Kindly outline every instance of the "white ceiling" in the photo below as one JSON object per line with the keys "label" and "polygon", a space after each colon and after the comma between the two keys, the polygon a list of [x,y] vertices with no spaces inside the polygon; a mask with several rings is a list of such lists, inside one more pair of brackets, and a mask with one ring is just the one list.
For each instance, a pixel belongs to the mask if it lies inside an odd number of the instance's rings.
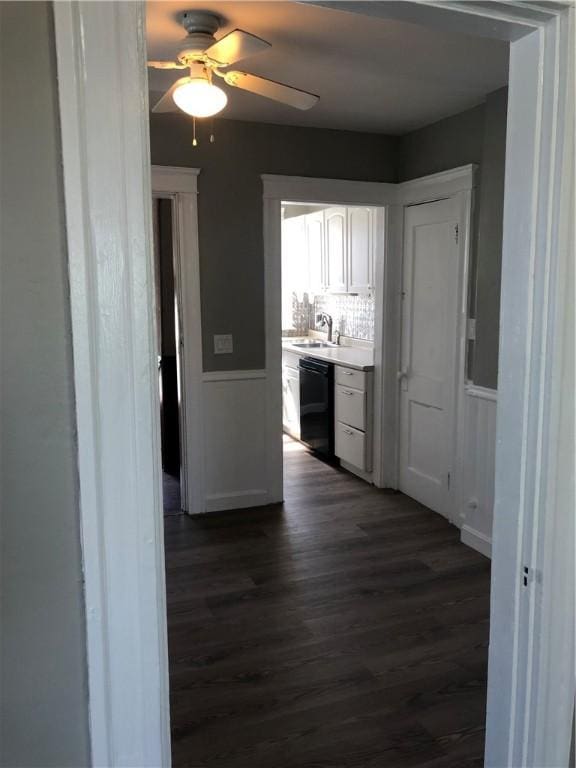
{"label": "white ceiling", "polygon": [[[292,2],[202,2],[175,0],[163,0],[147,3],[147,34],[149,59],[174,59],[174,44],[186,34],[174,18],[178,11],[195,8],[215,11],[225,20],[222,29],[216,34],[217,38],[236,28],[244,29],[272,43],[271,49],[238,63],[234,67],[318,94],[321,101],[309,111],[303,112],[227,86],[229,102],[221,117],[259,122],[398,134],[405,133],[483,102],[485,95],[507,84],[508,44],[500,41],[435,31],[416,24]],[[149,70],[150,101],[152,105],[182,72]]]}

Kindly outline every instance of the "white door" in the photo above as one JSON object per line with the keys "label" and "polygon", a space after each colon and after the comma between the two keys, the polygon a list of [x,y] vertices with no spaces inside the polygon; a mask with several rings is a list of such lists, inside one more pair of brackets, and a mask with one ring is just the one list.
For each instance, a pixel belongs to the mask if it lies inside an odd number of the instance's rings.
{"label": "white door", "polygon": [[402,359],[400,372],[400,462],[399,489],[447,518],[451,515],[451,479],[454,438],[458,328],[457,318],[459,273],[458,244],[458,207],[455,198],[405,208],[402,310]]}
{"label": "white door", "polygon": [[321,210],[305,216],[308,269],[308,289],[311,294],[323,293],[324,287],[324,212]]}
{"label": "white door", "polygon": [[324,218],[326,251],[325,263],[326,275],[326,289],[330,292],[343,293],[347,291],[347,285],[346,274],[347,270],[346,259],[347,246],[346,239],[347,225],[346,208],[339,207],[326,209]]}
{"label": "white door", "polygon": [[347,209],[348,219],[348,292],[362,294],[369,293],[373,288],[373,227],[374,209],[366,207],[351,207]]}

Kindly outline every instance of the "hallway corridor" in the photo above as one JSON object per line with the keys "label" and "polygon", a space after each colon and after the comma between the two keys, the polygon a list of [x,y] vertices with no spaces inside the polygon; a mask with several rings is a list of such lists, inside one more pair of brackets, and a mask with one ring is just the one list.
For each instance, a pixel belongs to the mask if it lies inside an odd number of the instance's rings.
{"label": "hallway corridor", "polygon": [[381,491],[313,457],[297,441],[285,440],[285,505],[192,517],[182,515],[165,518],[173,766],[200,768],[465,768],[483,765],[490,575],[490,561],[459,542],[459,531],[438,515],[399,493]]}

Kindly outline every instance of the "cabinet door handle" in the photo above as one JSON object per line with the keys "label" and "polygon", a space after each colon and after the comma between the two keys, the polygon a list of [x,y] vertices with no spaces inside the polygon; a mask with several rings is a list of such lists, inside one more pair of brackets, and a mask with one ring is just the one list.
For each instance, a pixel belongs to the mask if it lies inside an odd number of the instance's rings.
{"label": "cabinet door handle", "polygon": [[351,391],[346,390],[342,390],[342,394],[349,395],[347,396],[352,396],[355,394]]}
{"label": "cabinet door handle", "polygon": [[342,430],[347,434],[351,436],[354,436],[354,434],[351,430],[347,429]]}
{"label": "cabinet door handle", "polygon": [[342,372],[343,375],[353,376],[354,374],[353,372],[344,370]]}

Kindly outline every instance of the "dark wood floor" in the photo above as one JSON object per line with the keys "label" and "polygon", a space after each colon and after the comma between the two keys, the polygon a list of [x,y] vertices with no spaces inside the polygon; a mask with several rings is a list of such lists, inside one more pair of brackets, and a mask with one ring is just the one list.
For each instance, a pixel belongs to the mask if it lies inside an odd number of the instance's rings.
{"label": "dark wood floor", "polygon": [[172,748],[174,766],[221,768],[468,768],[483,764],[489,601],[489,561],[458,542],[460,533],[440,516],[402,495],[378,490],[311,457],[298,443],[286,444],[286,505],[193,518],[166,517],[167,582],[171,687]]}

